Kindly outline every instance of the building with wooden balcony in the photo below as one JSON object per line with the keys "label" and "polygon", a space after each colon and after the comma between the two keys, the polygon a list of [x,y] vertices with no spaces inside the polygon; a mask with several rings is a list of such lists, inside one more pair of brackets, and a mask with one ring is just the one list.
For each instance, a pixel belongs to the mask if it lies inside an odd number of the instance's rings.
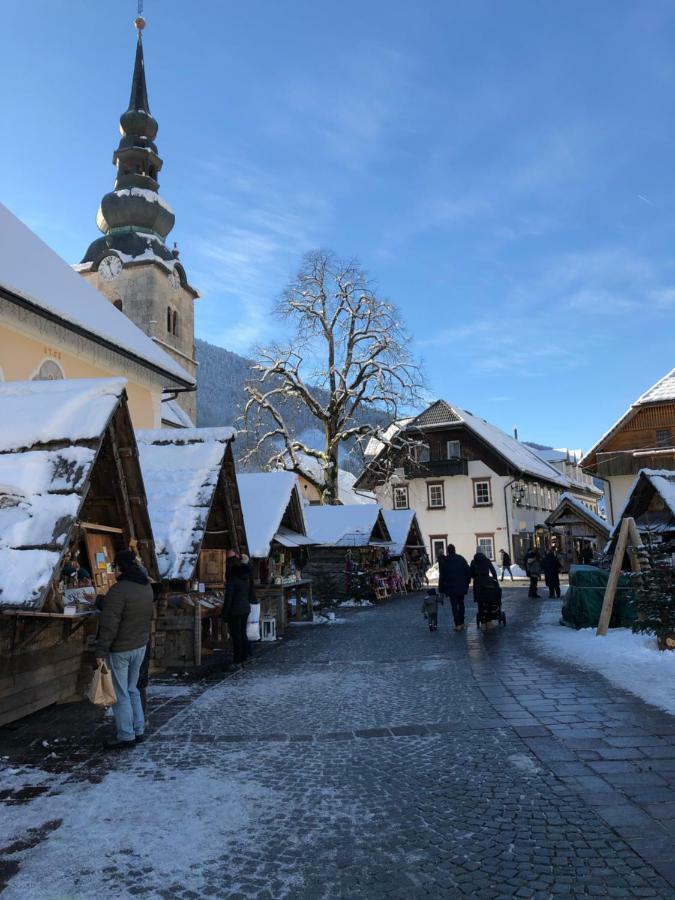
{"label": "building with wooden balcony", "polygon": [[571,489],[570,479],[538,455],[534,449],[472,413],[439,399],[415,418],[397,423],[387,430],[387,441],[371,443],[367,451],[367,466],[355,484],[358,489],[374,490],[383,509],[415,509],[431,563],[452,543],[463,556],[471,557],[479,548],[496,561],[500,549],[508,550],[516,562],[521,562],[530,544],[545,544],[548,532],[544,525],[546,518],[557,507],[562,493]]}
{"label": "building with wooden balcony", "polygon": [[582,459],[581,465],[585,471],[603,480],[606,484],[606,500],[607,516],[610,524],[615,524],[637,475],[643,469],[675,470],[675,368],[637,399],[623,415],[600,439]]}

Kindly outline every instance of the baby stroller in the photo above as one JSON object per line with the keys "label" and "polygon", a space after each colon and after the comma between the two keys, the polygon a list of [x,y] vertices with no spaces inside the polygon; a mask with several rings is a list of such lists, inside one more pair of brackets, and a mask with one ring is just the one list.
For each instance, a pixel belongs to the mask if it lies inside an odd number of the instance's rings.
{"label": "baby stroller", "polygon": [[478,627],[482,624],[486,625],[490,622],[495,621],[504,626],[506,625],[506,616],[502,609],[502,590],[500,584],[494,578],[489,577],[480,579],[479,583],[474,585],[474,598],[477,604],[476,622]]}

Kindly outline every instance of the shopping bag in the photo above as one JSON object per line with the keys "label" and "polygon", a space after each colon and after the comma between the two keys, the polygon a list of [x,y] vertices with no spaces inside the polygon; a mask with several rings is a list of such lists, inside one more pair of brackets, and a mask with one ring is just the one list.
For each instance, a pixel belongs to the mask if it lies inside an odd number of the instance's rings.
{"label": "shopping bag", "polygon": [[87,697],[94,705],[106,707],[113,705],[117,699],[111,672],[105,662],[101,662],[94,673],[87,693]]}
{"label": "shopping bag", "polygon": [[247,621],[247,639],[250,641],[260,641],[261,637],[260,630],[260,617],[261,607],[259,603],[252,603],[249,615]]}

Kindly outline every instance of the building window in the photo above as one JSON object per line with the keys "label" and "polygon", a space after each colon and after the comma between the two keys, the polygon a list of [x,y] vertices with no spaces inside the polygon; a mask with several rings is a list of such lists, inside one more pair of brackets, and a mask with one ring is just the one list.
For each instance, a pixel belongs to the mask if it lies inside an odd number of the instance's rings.
{"label": "building window", "polygon": [[114,307],[121,311],[123,311],[123,303],[121,299],[117,298],[113,302]]}
{"label": "building window", "polygon": [[477,550],[485,554],[489,560],[494,560],[494,534],[476,534],[476,542]]}
{"label": "building window", "polygon": [[430,535],[431,564],[437,563],[440,554],[445,554],[447,549],[447,535]]}
{"label": "building window", "polygon": [[428,507],[431,509],[439,509],[445,507],[444,494],[444,486],[442,482],[427,483],[428,501]]}
{"label": "building window", "polygon": [[461,454],[461,447],[459,441],[451,440],[453,441],[447,441],[447,446],[446,450],[447,454],[447,459],[456,459],[460,458]]}
{"label": "building window", "polygon": [[54,360],[45,360],[40,366],[38,370],[31,379],[40,381],[47,380],[57,380],[64,379],[64,373],[60,366]]}
{"label": "building window", "polygon": [[177,335],[177,313],[174,309],[173,313],[172,322],[172,331],[173,335]]}
{"label": "building window", "polygon": [[474,498],[474,506],[492,506],[491,487],[490,479],[485,479],[483,480],[473,480]]}
{"label": "building window", "polygon": [[167,332],[171,334],[172,328],[172,311],[170,307],[167,307]]}
{"label": "building window", "polygon": [[411,448],[411,455],[414,460],[419,463],[424,463],[429,461],[430,457],[430,449],[428,444],[417,444]]}
{"label": "building window", "polygon": [[667,448],[672,446],[672,428],[669,428],[656,429],[656,446],[659,448]]}
{"label": "building window", "polygon": [[393,507],[395,510],[402,509],[409,509],[409,489],[407,485],[403,486],[395,486],[393,489]]}

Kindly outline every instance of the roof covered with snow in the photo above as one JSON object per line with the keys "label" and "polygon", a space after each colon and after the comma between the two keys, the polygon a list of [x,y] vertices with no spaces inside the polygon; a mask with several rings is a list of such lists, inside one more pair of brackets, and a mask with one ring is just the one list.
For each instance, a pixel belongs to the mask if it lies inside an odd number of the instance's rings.
{"label": "roof covered with snow", "polygon": [[554,524],[562,511],[564,507],[571,507],[577,512],[584,517],[604,533],[608,535],[611,529],[607,521],[592,510],[578,498],[569,492],[564,492],[560,497],[560,501],[557,508],[550,515],[546,520],[546,524]]}
{"label": "roof covered with snow", "polygon": [[308,535],[318,544],[329,546],[367,546],[370,542],[379,518],[385,529],[385,538],[388,538],[388,530],[382,516],[381,507],[375,504],[363,504],[359,505],[330,505],[305,507],[304,513]]}
{"label": "roof covered with snow", "polygon": [[[341,467],[338,472],[338,498],[341,503],[346,505],[355,504],[367,504],[376,503],[375,495],[370,492],[357,490],[355,486],[356,476]],[[297,453],[301,466],[301,473],[309,480],[313,482],[321,482],[323,478],[322,467],[320,461],[310,455],[302,453]]]}
{"label": "roof covered with snow", "polygon": [[195,426],[187,413],[182,408],[176,399],[170,400],[163,400],[161,407],[161,414],[162,422],[168,423],[171,427],[186,428],[194,428]]}
{"label": "roof covered with snow", "polygon": [[45,313],[51,314],[74,326],[81,328],[102,342],[133,356],[142,364],[148,364],[170,376],[170,383],[195,384],[194,379],[126,316],[44,243],[0,202],[0,286]]}
{"label": "roof covered with snow", "polygon": [[126,383],[124,379],[50,381],[0,383],[0,420],[4,423],[0,433],[0,606],[17,606],[30,609],[40,607],[62,556],[84,499],[101,438],[118,404]]}
{"label": "roof covered with snow", "polygon": [[591,465],[595,454],[601,451],[606,442],[618,431],[633,418],[642,407],[652,404],[671,402],[675,402],[675,368],[664,376],[655,384],[643,393],[629,408],[600,438],[584,457],[581,463],[586,466]]}
{"label": "roof covered with snow", "polygon": [[671,515],[675,518],[675,471],[650,469],[645,468],[639,471],[628,491],[622,507],[615,520],[615,524],[612,536],[617,534],[622,520],[627,514],[635,498],[636,490],[641,483],[649,482],[660,496]]}
{"label": "roof covered with snow", "polygon": [[383,510],[383,515],[392,540],[393,545],[390,550],[392,556],[401,556],[409,539],[410,532],[416,519],[416,512],[412,509],[404,510]]}
{"label": "roof covered with snow", "polygon": [[[299,517],[303,514],[295,473],[280,470],[272,472],[237,474],[237,480],[250,556],[254,558],[263,559],[269,555],[271,543],[280,529],[283,518],[295,492]],[[304,535],[304,521],[301,517]]]}
{"label": "roof covered with snow", "polygon": [[141,466],[154,538],[160,575],[163,579],[189,580],[193,577],[213,500],[228,444],[234,439],[235,431],[231,428],[194,428],[142,430],[136,432]]}

